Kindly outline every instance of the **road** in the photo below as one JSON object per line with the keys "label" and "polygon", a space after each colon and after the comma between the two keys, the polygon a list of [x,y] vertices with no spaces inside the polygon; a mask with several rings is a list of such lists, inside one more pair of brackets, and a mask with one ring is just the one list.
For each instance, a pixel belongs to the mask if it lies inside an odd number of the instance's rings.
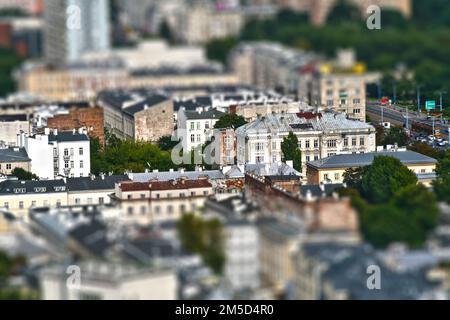
{"label": "road", "polygon": [[[389,122],[395,125],[405,126],[407,121],[407,114],[406,109],[399,107],[395,108],[389,107],[383,107],[383,114],[384,122]],[[419,114],[418,112],[413,112],[409,111],[408,114],[409,130],[413,124],[424,124],[433,127],[433,120],[427,120],[427,116],[423,114]],[[367,103],[367,113],[371,119],[381,121],[382,110],[380,105],[376,103]],[[445,139],[449,140],[449,131],[450,123],[441,124],[440,119],[436,119],[434,123],[435,125],[435,130],[439,130]]]}

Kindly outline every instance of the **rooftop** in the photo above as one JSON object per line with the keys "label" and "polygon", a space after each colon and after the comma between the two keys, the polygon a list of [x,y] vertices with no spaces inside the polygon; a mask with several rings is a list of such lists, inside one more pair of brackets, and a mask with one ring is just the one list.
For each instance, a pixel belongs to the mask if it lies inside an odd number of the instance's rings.
{"label": "rooftop", "polygon": [[60,132],[56,135],[53,133],[49,135],[49,142],[74,142],[85,141],[89,141],[89,137],[85,134],[81,134],[77,132],[73,133],[74,132]]}
{"label": "rooftop", "polygon": [[107,176],[103,175],[103,176],[94,177],[70,178],[67,179],[67,187],[70,192],[77,191],[103,190],[112,190],[115,188],[115,184],[120,182],[129,180],[128,176],[124,175],[115,175]]}
{"label": "rooftop", "polygon": [[219,119],[226,114],[222,112],[214,109],[210,109],[206,111],[185,111],[186,119],[189,120],[198,120],[215,119]]}
{"label": "rooftop", "polygon": [[0,195],[6,195],[13,194],[17,195],[24,194],[31,194],[54,193],[59,193],[66,192],[66,183],[62,180],[56,180],[34,181],[26,181],[8,180],[0,183]]}
{"label": "rooftop", "polygon": [[15,148],[12,147],[8,148],[0,149],[0,163],[8,163],[23,162],[27,162],[31,161],[25,149],[26,148]]}
{"label": "rooftop", "polygon": [[357,154],[345,154],[337,155],[327,158],[315,161],[309,162],[308,166],[320,169],[349,168],[369,166],[377,156],[386,156],[393,157],[401,161],[402,164],[407,165],[436,164],[437,160],[427,156],[411,151],[384,151],[380,152],[376,152]]}
{"label": "rooftop", "polygon": [[120,187],[123,192],[143,191],[176,190],[190,189],[199,188],[209,188],[213,186],[209,183],[207,179],[189,180],[179,179],[181,180],[165,181],[153,181],[145,183],[133,182],[124,182],[120,184]]}

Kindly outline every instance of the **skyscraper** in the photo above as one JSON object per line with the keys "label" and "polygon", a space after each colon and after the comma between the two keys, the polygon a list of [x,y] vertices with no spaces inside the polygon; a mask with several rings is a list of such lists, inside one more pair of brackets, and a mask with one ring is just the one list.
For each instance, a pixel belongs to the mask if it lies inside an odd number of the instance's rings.
{"label": "skyscraper", "polygon": [[109,19],[110,15],[109,0],[45,0],[44,16],[45,20],[44,34],[45,38],[45,54],[47,62],[52,65],[57,66],[72,64],[78,61],[83,53],[103,51],[110,49],[110,23]]}

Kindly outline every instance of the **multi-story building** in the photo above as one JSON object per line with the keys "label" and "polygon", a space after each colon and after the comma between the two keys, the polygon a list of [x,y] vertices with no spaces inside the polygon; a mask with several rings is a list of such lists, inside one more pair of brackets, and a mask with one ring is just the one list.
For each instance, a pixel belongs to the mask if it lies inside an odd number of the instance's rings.
{"label": "multi-story building", "polygon": [[10,212],[19,218],[26,220],[28,211],[31,208],[67,206],[67,188],[64,180],[22,181],[8,180],[0,183],[0,207],[1,207]]}
{"label": "multi-story building", "polygon": [[225,249],[226,263],[224,269],[224,275],[227,282],[234,290],[251,289],[259,288],[260,284],[260,271],[259,254],[260,248],[258,227],[256,221],[256,215],[259,209],[247,200],[241,194],[223,199],[213,198],[207,200],[205,204],[205,215],[219,218],[224,223],[225,237]]}
{"label": "multi-story building", "polygon": [[373,152],[361,154],[344,154],[331,156],[331,157],[307,163],[307,178],[309,184],[316,184],[343,183],[344,179],[344,174],[348,169],[369,166],[377,156],[387,156],[395,158],[401,161],[401,163],[417,175],[420,181],[428,186],[436,176],[436,170],[437,160],[415,152],[403,150],[401,151],[394,150],[388,151]]}
{"label": "multi-story building", "polygon": [[81,131],[77,132],[75,129],[71,132],[63,132],[59,133],[58,130],[52,130],[46,129],[44,135],[38,135],[32,136],[21,133],[18,137],[18,146],[25,148],[31,161],[31,172],[35,174],[42,179],[52,179],[60,176],[69,178],[82,177],[87,177],[90,173],[90,140],[86,133]]}
{"label": "multi-story building", "polygon": [[19,91],[45,100],[56,101],[84,101],[94,99],[98,93],[104,90],[125,89],[135,89],[148,87],[152,88],[159,87],[186,87],[191,88],[204,86],[235,86],[239,84],[237,76],[233,73],[207,68],[160,68],[148,70],[132,71],[120,66],[114,65],[99,66],[85,65],[68,68],[51,69],[39,64],[28,64],[17,72]]}
{"label": "multi-story building", "polygon": [[13,50],[22,58],[36,58],[42,56],[43,48],[43,37],[42,33],[43,26],[42,19],[35,17],[25,17],[21,18],[13,17],[9,18],[0,18],[0,46],[6,48]]}
{"label": "multi-story building", "polygon": [[30,124],[29,120],[28,115],[24,114],[17,114],[15,115],[0,115],[0,143],[12,146],[16,145],[17,139],[17,134],[21,132],[30,133]]}
{"label": "multi-story building", "polygon": [[297,95],[304,98],[304,93],[307,89],[305,84],[307,81],[301,77],[308,77],[302,74],[302,70],[314,67],[317,62],[323,59],[315,54],[289,48],[276,43],[266,42],[254,42],[250,43],[242,43],[231,52],[230,59],[230,64],[233,70],[243,84],[254,85],[265,90],[276,90],[288,94]]}
{"label": "multi-story building", "polygon": [[10,175],[16,168],[22,169],[28,172],[30,171],[30,163],[31,161],[25,149],[16,147],[7,147],[5,148],[0,148],[0,174],[6,175]]}
{"label": "multi-story building", "polygon": [[215,38],[222,38],[239,34],[244,22],[244,16],[238,8],[222,8],[214,7],[211,2],[200,0],[191,1],[190,5],[185,7],[179,14],[177,25],[178,28],[174,30],[177,38],[186,43],[191,44],[201,44]]}
{"label": "multi-story building", "polygon": [[106,91],[102,92],[98,95],[97,102],[103,108],[104,112],[105,122],[104,127],[108,129],[110,133],[115,134],[118,138],[157,142],[162,136],[172,136],[174,126],[173,113],[173,101],[165,95],[154,91],[118,91]]}
{"label": "multi-story building", "polygon": [[295,114],[272,114],[261,118],[236,130],[237,142],[237,156],[238,164],[273,163],[282,162],[281,144],[291,131],[297,136],[302,154],[303,172],[306,172],[306,163],[311,161],[318,160],[342,153],[361,153],[372,152],[376,150],[375,127],[362,122],[347,119],[343,113],[326,112],[306,112]]}
{"label": "multi-story building", "polygon": [[100,143],[104,143],[105,139],[104,134],[104,112],[103,108],[97,107],[72,107],[68,110],[68,114],[55,115],[48,118],[46,127],[52,130],[56,129],[60,132],[76,130],[85,129],[90,137],[94,137],[99,139]]}
{"label": "multi-story building", "polygon": [[181,218],[183,214],[191,212],[195,213],[204,206],[204,202],[209,196],[213,194],[213,189],[211,184],[206,177],[201,177],[196,180],[189,180],[182,178],[178,180],[170,181],[152,181],[144,183],[132,182],[123,182],[116,184],[114,199],[118,201],[126,215],[126,219],[145,224],[156,222],[175,221]]}
{"label": "multi-story building", "polygon": [[109,11],[110,9],[108,0],[95,0],[91,1],[75,0],[45,0],[44,14],[45,24],[44,30],[45,44],[45,56],[48,63],[58,66],[74,63],[80,60],[82,54],[89,52],[104,51],[110,49],[110,30]]}
{"label": "multi-story building", "polygon": [[225,113],[219,111],[211,108],[199,109],[196,111],[188,111],[181,107],[177,119],[178,123],[177,127],[179,139],[180,137],[184,152],[189,152],[206,143],[210,139],[213,134],[213,130],[216,123]]}

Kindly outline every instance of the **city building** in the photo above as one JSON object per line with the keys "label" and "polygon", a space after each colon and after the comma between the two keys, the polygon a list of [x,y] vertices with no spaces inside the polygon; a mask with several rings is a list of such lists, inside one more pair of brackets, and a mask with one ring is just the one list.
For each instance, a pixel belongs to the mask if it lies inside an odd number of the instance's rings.
{"label": "city building", "polygon": [[213,192],[212,185],[206,177],[200,177],[196,180],[190,180],[183,178],[171,181],[152,181],[144,183],[132,182],[123,182],[116,184],[114,198],[120,205],[129,220],[144,224],[155,223],[169,221],[177,221],[183,214],[191,212],[195,213],[204,206],[205,201]]}
{"label": "city building", "polygon": [[30,166],[31,161],[25,149],[16,147],[8,147],[4,148],[0,148],[0,174],[5,175],[11,175],[13,171],[17,168],[22,169],[30,173],[31,165]]}
{"label": "city building", "polygon": [[[441,291],[439,283],[429,278],[427,274],[434,264],[428,265],[428,260],[418,257],[410,256],[409,265],[418,264],[415,268],[396,269],[383,262],[383,254],[365,244],[353,245],[326,242],[324,243],[310,243],[301,245],[295,258],[295,276],[293,280],[292,298],[298,300],[412,300],[429,299],[436,296]],[[367,290],[368,269],[375,266],[379,268],[381,275],[381,290]]]}
{"label": "city building", "polygon": [[57,66],[63,66],[78,62],[83,54],[88,52],[105,51],[110,49],[110,9],[108,0],[95,0],[91,1],[75,0],[46,0],[44,10],[44,20],[45,56],[48,63]]}
{"label": "city building", "polygon": [[45,268],[39,275],[39,282],[42,289],[42,299],[46,300],[159,300],[175,300],[177,297],[177,279],[176,274],[173,270],[151,267],[138,267],[134,264],[120,264],[107,262],[91,261],[85,261],[79,266],[82,270],[79,288],[66,286],[67,267],[58,265]]}
{"label": "city building", "polygon": [[295,114],[271,114],[261,118],[236,130],[237,142],[237,156],[238,164],[275,163],[282,161],[281,142],[292,132],[298,137],[299,147],[302,153],[303,173],[306,173],[306,162],[315,161],[342,153],[363,153],[376,151],[375,128],[365,123],[348,119],[344,114],[327,111],[323,112],[303,112]]}
{"label": "city building", "polygon": [[16,145],[17,141],[17,135],[19,132],[30,133],[30,123],[29,118],[27,114],[13,114],[11,115],[0,115],[0,143],[7,145],[12,146]]}
{"label": "city building", "polygon": [[174,126],[173,111],[174,105],[172,100],[165,95],[154,91],[105,91],[98,94],[97,103],[104,109],[104,126],[111,133],[122,139],[128,139],[157,142],[162,136],[172,136]]}
{"label": "city building", "polygon": [[10,18],[6,17],[4,18],[0,18],[0,46],[14,51],[20,58],[36,58],[41,56],[43,52],[43,37],[42,33],[43,26],[42,19],[34,17],[12,17]]}
{"label": "city building", "polygon": [[259,255],[260,247],[258,227],[256,221],[256,216],[258,212],[258,208],[253,204],[248,201],[241,195],[236,195],[222,199],[217,198],[211,198],[206,201],[204,213],[206,217],[217,217],[223,222],[226,235],[225,238],[225,248],[226,264],[224,270],[225,278],[228,284],[233,290],[254,289],[260,288],[260,270]]}
{"label": "city building", "polygon": [[[269,42],[244,42],[234,48],[230,55],[230,65],[232,69],[237,75],[242,84],[253,85],[260,89],[269,90],[275,90],[283,93],[303,98],[307,88],[308,77],[302,72],[313,68],[316,63],[324,59],[316,54],[286,47],[277,43]],[[306,99],[301,102],[308,102]]]}
{"label": "city building", "polygon": [[203,109],[199,109],[196,111],[188,111],[182,108],[179,112],[177,119],[178,123],[177,127],[178,137],[182,139],[183,152],[188,152],[206,143],[213,135],[213,130],[216,123],[226,113],[213,109],[207,108]]}
{"label": "city building", "polygon": [[72,132],[58,132],[58,130],[51,131],[47,128],[44,135],[36,135],[32,136],[21,133],[18,137],[18,146],[25,149],[31,161],[31,172],[35,174],[42,179],[52,179],[60,176],[69,178],[80,177],[88,177],[90,174],[90,140],[86,132],[73,130]]}
{"label": "city building", "polygon": [[57,130],[60,132],[64,132],[83,129],[86,130],[90,137],[98,138],[101,144],[105,143],[104,128],[104,110],[100,107],[78,107],[74,106],[69,109],[67,114],[56,115],[47,119],[46,127],[52,130]]}
{"label": "city building", "polygon": [[115,184],[118,183],[129,180],[128,175],[110,175],[100,174],[99,176],[95,176],[75,178],[70,178],[66,179],[67,183],[68,195],[67,205],[71,206],[98,205],[107,205],[111,204],[111,197],[115,191]]}
{"label": "city building", "polygon": [[398,159],[404,165],[418,176],[419,180],[428,185],[432,182],[429,179],[433,180],[436,176],[436,170],[437,160],[421,154],[411,151],[398,151],[394,149],[390,151],[370,152],[362,154],[344,154],[336,155],[316,161],[307,162],[307,178],[309,184],[326,184],[331,183],[336,184],[343,183],[345,171],[352,168],[359,168],[371,165],[374,159],[378,156],[388,156]]}
{"label": "city building", "polygon": [[64,180],[23,181],[7,180],[0,183],[0,206],[13,214],[18,218],[28,220],[27,214],[30,208],[49,207],[57,207],[67,205],[67,188]]}

